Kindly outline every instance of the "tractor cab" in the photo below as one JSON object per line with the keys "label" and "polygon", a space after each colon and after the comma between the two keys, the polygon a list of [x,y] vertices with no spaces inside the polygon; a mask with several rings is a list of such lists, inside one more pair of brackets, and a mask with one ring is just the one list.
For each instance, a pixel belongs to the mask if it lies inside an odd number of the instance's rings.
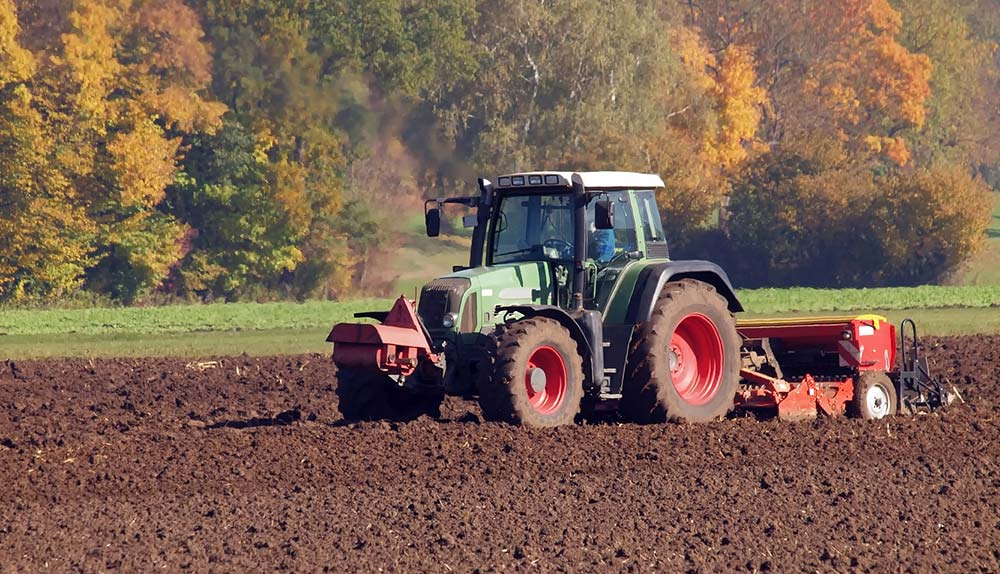
{"label": "tractor cab", "polygon": [[[605,307],[622,270],[634,262],[653,259],[667,260],[669,254],[654,192],[664,186],[660,176],[626,172],[583,172],[575,175],[586,192],[580,195],[574,193],[573,174],[564,172],[532,172],[500,176],[495,184],[480,179],[481,198],[468,198],[466,205],[476,205],[479,215],[466,219],[475,229],[470,268],[482,266],[493,268],[530,265],[546,276],[549,293],[536,293],[533,302],[555,305],[568,310],[572,304],[573,273],[578,261],[584,272],[584,308],[600,310]],[[441,203],[431,200],[428,204],[428,234],[436,236],[439,224]],[[578,222],[577,203],[582,201],[584,217]]]}
{"label": "tractor cab", "polygon": [[[553,303],[567,310],[574,304],[571,299],[573,271],[579,261],[584,270],[583,304],[586,309],[603,310],[624,268],[635,262],[653,259],[668,260],[668,249],[654,193],[665,185],[658,175],[624,172],[584,172],[575,175],[586,191],[579,198],[574,193],[572,172],[533,172],[499,177],[493,189],[494,205],[486,238],[486,265],[526,261],[545,261],[550,265],[555,293]],[[584,203],[585,217],[577,223],[575,209],[577,200]]]}

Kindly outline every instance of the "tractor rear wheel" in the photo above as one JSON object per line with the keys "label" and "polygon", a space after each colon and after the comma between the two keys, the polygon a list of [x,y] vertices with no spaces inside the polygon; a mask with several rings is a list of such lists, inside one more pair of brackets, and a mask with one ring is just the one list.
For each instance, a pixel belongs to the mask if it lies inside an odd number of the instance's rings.
{"label": "tractor rear wheel", "polygon": [[513,323],[500,332],[496,338],[491,375],[480,377],[478,381],[479,400],[485,419],[535,427],[550,427],[572,424],[581,407],[584,375],[581,355],[576,342],[565,327],[555,320],[544,318],[530,318]]}
{"label": "tractor rear wheel", "polygon": [[355,367],[338,367],[336,393],[339,401],[338,407],[344,419],[348,421],[370,421],[374,420],[409,421],[426,414],[436,418],[440,416],[440,405],[443,399],[443,393],[431,391],[423,392],[400,386],[392,379],[383,373]]}
{"label": "tractor rear wheel", "polygon": [[896,414],[898,406],[895,387],[891,380],[884,372],[872,371],[866,371],[861,373],[857,379],[854,396],[850,404],[849,413],[854,417],[869,420],[875,420]]}
{"label": "tractor rear wheel", "polygon": [[728,309],[727,301],[708,284],[688,279],[666,284],[649,320],[638,328],[629,353],[620,408],[623,415],[634,422],[647,423],[669,421],[706,422],[723,417],[733,408],[740,366],[740,342],[733,315]]}

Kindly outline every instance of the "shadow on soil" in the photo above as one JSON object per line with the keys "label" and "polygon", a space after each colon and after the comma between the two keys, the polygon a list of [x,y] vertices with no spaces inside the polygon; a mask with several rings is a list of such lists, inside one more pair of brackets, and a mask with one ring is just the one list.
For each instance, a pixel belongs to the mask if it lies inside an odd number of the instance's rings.
{"label": "shadow on soil", "polygon": [[302,418],[301,412],[297,408],[280,413],[274,417],[262,418],[254,418],[243,420],[227,420],[214,423],[205,427],[207,429],[230,428],[240,429],[288,425],[298,421]]}

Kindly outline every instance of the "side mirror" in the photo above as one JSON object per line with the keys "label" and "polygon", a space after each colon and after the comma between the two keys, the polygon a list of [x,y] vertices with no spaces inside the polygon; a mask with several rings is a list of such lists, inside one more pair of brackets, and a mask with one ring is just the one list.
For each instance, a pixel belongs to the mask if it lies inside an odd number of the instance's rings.
{"label": "side mirror", "polygon": [[430,201],[425,204],[425,219],[426,233],[428,237],[437,237],[440,235],[441,219],[441,211],[440,204],[435,201]]}
{"label": "side mirror", "polygon": [[599,230],[615,229],[615,205],[613,201],[607,200],[603,200],[595,202],[595,228]]}

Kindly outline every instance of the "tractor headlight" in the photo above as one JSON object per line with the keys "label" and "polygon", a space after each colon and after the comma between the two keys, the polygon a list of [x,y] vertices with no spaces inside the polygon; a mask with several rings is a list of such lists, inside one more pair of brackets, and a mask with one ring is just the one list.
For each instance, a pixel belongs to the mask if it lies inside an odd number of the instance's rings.
{"label": "tractor headlight", "polygon": [[454,327],[458,316],[454,313],[448,313],[443,316],[442,321],[442,326],[449,329]]}

